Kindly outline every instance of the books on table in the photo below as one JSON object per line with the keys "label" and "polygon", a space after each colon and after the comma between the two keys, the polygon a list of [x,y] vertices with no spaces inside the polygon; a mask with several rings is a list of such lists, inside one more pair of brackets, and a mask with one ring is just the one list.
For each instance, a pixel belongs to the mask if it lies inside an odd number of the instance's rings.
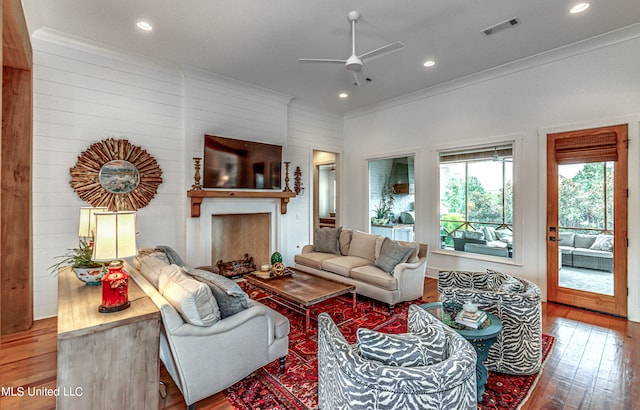
{"label": "books on table", "polygon": [[463,310],[459,312],[456,316],[455,321],[460,324],[476,329],[480,327],[487,318],[487,314],[483,311],[478,311],[473,313],[467,312]]}

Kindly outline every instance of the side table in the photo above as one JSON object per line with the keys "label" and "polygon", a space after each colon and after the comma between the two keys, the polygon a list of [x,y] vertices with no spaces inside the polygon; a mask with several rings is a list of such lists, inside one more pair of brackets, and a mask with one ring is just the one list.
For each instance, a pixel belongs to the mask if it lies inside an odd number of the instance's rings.
{"label": "side table", "polygon": [[496,340],[502,329],[502,324],[501,320],[491,313],[487,312],[487,319],[481,328],[475,329],[455,322],[455,316],[463,307],[459,304],[443,304],[441,301],[421,305],[421,307],[465,338],[475,348],[477,355],[476,371],[477,389],[477,401],[481,402],[488,376],[488,371],[484,363],[487,358],[490,348]]}

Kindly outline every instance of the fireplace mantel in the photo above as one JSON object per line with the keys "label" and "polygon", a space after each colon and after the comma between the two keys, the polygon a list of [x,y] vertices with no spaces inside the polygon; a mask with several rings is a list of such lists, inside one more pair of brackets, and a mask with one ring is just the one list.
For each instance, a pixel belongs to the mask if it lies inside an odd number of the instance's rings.
{"label": "fireplace mantel", "polygon": [[266,191],[248,191],[226,190],[187,190],[187,195],[191,200],[191,217],[200,217],[201,204],[204,198],[255,198],[276,199],[280,199],[280,210],[281,214],[286,214],[287,210],[287,205],[291,198],[296,196],[296,192]]}

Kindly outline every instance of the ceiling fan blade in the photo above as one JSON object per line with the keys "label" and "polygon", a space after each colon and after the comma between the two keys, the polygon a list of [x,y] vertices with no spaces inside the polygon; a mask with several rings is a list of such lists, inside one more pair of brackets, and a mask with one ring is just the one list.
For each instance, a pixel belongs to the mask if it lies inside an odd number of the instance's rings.
{"label": "ceiling fan blade", "polygon": [[338,63],[345,64],[347,60],[327,59],[311,59],[301,58],[297,61],[304,63]]}
{"label": "ceiling fan blade", "polygon": [[387,53],[400,49],[404,47],[404,43],[397,41],[374,50],[370,51],[359,56],[359,58],[363,60],[378,56]]}

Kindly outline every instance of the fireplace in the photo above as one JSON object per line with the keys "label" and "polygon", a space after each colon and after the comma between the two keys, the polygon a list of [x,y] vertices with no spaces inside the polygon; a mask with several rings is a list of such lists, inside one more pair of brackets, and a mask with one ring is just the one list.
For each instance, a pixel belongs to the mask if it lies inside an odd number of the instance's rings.
{"label": "fireplace", "polygon": [[280,198],[239,198],[229,197],[227,198],[204,198],[201,207],[201,216],[197,218],[190,218],[187,223],[187,259],[192,266],[215,265],[219,260],[228,261],[242,259],[246,252],[254,258],[254,263],[258,266],[264,262],[269,262],[271,253],[279,248],[280,234]]}
{"label": "fireplace", "polygon": [[254,263],[259,266],[270,259],[270,213],[252,213],[250,214],[232,214],[212,215],[212,238],[211,261],[213,265],[220,260],[225,262],[242,259],[246,253],[254,258]]}

